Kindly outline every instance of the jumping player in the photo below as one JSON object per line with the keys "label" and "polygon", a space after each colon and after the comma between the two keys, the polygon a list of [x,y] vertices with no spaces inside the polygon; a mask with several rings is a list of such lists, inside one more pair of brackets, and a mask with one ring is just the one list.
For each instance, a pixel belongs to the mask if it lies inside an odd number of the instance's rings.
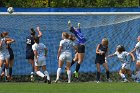
{"label": "jumping player", "polygon": [[75,44],[70,40],[69,39],[69,34],[65,32],[62,33],[62,39],[64,39],[60,41],[60,43],[58,51],[58,60],[59,60],[58,64],[57,75],[55,83],[56,82],[57,83],[59,79],[59,77],[61,73],[61,69],[65,61],[66,61],[66,66],[68,78],[68,83],[72,82],[71,81],[71,69],[70,71],[72,56],[72,48],[74,47],[76,50]]}
{"label": "jumping player", "polygon": [[[39,37],[35,37],[35,39],[34,37],[35,43],[32,47],[34,54],[35,60],[34,58],[35,66],[35,71],[37,75],[43,78],[45,83],[46,83],[48,79],[48,84],[50,84],[51,83],[49,74],[46,69],[46,62],[47,50],[46,46],[42,43],[39,42]],[[44,71],[44,75],[39,69],[41,66],[42,68],[42,70]]]}
{"label": "jumping player", "polygon": [[136,61],[135,60],[134,55],[131,53],[126,52],[124,47],[120,45],[118,45],[116,49],[116,52],[113,54],[107,56],[110,57],[117,56],[118,58],[122,63],[121,69],[120,69],[119,74],[122,78],[124,83],[125,82],[128,82],[128,80],[127,80],[125,75],[127,74],[129,76],[133,77],[133,75],[131,73],[130,67],[130,63],[131,61],[127,59],[129,58],[126,57],[131,56],[132,57],[132,61]]}
{"label": "jumping player", "polygon": [[[34,71],[34,54],[32,48],[33,43],[34,45],[34,38],[36,35],[36,33],[34,29],[32,27],[30,30],[30,35],[26,37],[26,59],[28,59],[28,62],[32,65],[31,78],[31,79],[35,78],[33,77]],[[41,32],[39,27],[37,27],[38,37],[40,38],[42,36],[42,32]]]}
{"label": "jumping player", "polygon": [[14,41],[14,40],[10,38],[6,38],[6,37],[8,34],[8,32],[4,32],[2,33],[1,34],[0,47],[0,75],[2,72],[2,66],[5,62],[5,76],[7,76],[7,79],[10,78],[9,75],[9,57],[10,57],[9,53],[7,49],[7,44],[8,44]]}
{"label": "jumping player", "polygon": [[[14,55],[13,50],[11,46],[11,43],[15,42],[14,38],[13,40],[8,43],[10,44],[7,44],[7,48],[10,55],[9,62],[9,71],[10,79],[12,79],[12,69],[14,62]],[[4,63],[3,71],[1,76],[4,76],[5,72],[5,65]],[[7,38],[8,38],[8,37],[7,36]]]}
{"label": "jumping player", "polygon": [[103,37],[102,42],[100,45],[99,43],[96,49],[96,57],[95,62],[97,69],[97,83],[101,82],[100,81],[100,65],[103,65],[106,70],[106,75],[109,82],[111,82],[109,74],[109,70],[108,65],[106,59],[106,58],[108,51],[108,39],[107,38],[104,38]]}
{"label": "jumping player", "polygon": [[80,66],[83,61],[85,54],[85,44],[86,40],[82,33],[81,34],[80,23],[78,23],[78,28],[77,29],[73,27],[70,21],[68,21],[68,24],[70,28],[70,32],[71,32],[75,35],[77,43],[77,47],[78,49],[76,55],[75,53],[75,57],[72,61],[71,66],[77,61],[76,68],[74,72],[76,78],[78,78],[78,72],[80,68]]}
{"label": "jumping player", "polygon": [[136,76],[140,76],[140,75],[138,75],[140,72],[140,36],[138,36],[137,39],[138,42],[137,43],[135,46],[135,48],[130,52],[132,53],[136,52],[137,61],[136,59],[137,62],[136,63]]}

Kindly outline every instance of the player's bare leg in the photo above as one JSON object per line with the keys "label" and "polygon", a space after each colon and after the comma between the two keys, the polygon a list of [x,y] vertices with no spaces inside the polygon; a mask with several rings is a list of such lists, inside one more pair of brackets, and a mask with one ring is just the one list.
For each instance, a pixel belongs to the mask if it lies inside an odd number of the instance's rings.
{"label": "player's bare leg", "polygon": [[85,54],[83,53],[78,53],[78,61],[76,65],[76,68],[74,73],[76,78],[80,77],[79,76],[78,74],[80,67],[81,63],[82,64]]}
{"label": "player's bare leg", "polygon": [[66,63],[67,71],[68,79],[68,83],[71,83],[71,69],[70,71],[71,63],[69,62]]}

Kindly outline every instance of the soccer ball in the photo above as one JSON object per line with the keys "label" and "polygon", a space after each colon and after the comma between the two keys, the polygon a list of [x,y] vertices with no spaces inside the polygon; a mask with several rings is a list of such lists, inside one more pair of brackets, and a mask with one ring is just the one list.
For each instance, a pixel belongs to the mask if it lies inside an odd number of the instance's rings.
{"label": "soccer ball", "polygon": [[14,8],[13,7],[9,7],[7,10],[8,13],[12,14],[14,12]]}

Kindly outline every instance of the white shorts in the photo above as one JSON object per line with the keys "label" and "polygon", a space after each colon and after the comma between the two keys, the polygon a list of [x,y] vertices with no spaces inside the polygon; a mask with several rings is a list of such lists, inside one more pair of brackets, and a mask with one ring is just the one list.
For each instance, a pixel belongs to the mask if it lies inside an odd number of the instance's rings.
{"label": "white shorts", "polygon": [[122,69],[126,68],[124,69],[130,69],[130,64],[128,63],[123,63],[122,65]]}
{"label": "white shorts", "polygon": [[68,62],[72,62],[72,54],[69,52],[62,52],[60,55],[59,60]]}
{"label": "white shorts", "polygon": [[9,53],[2,53],[4,54],[0,54],[0,60],[5,60],[10,58],[10,57]]}
{"label": "white shorts", "polygon": [[138,55],[137,58],[137,62],[140,62],[140,57]]}
{"label": "white shorts", "polygon": [[46,60],[45,56],[43,57],[38,57],[38,64],[35,59],[35,66],[45,66],[46,64]]}

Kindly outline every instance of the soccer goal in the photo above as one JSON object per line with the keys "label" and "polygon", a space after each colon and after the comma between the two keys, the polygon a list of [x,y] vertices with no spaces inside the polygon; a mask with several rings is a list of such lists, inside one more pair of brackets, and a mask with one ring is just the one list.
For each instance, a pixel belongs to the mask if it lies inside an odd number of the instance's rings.
{"label": "soccer goal", "polygon": [[[81,28],[82,32],[86,38],[87,40],[86,45],[86,49],[85,58],[83,64],[81,65],[80,72],[83,73],[95,73],[96,71],[95,62],[95,58],[96,54],[95,53],[97,44],[101,43],[101,39],[105,37],[109,39],[109,54],[115,52],[116,46],[119,44],[124,45],[126,49],[128,52],[133,49],[137,41],[137,36],[139,36],[140,34],[140,13],[138,12],[14,12],[13,14],[9,14],[5,12],[0,12],[0,32],[7,31],[9,32],[9,36],[15,39],[17,41],[11,45],[14,51],[15,57],[13,69],[13,75],[29,75],[31,71],[31,67],[30,65],[25,58],[25,52],[26,42],[25,38],[29,35],[29,31],[32,27],[36,30],[36,26],[40,26],[40,28],[43,34],[43,38],[42,36],[41,41],[42,42],[48,47],[48,53],[47,60],[46,60],[48,72],[51,74],[56,74],[57,66],[57,53],[59,45],[59,43],[61,39],[61,33],[64,31],[69,32],[68,26],[67,23],[70,19],[73,25],[73,26],[77,27],[77,23],[80,22],[81,24]],[[109,68],[111,72],[117,72],[121,66],[121,63],[115,58],[110,58],[108,61]],[[131,63],[131,70],[135,70],[135,62]],[[74,65],[71,70],[74,71],[75,67]],[[104,73],[105,71],[102,67],[101,71]]]}

